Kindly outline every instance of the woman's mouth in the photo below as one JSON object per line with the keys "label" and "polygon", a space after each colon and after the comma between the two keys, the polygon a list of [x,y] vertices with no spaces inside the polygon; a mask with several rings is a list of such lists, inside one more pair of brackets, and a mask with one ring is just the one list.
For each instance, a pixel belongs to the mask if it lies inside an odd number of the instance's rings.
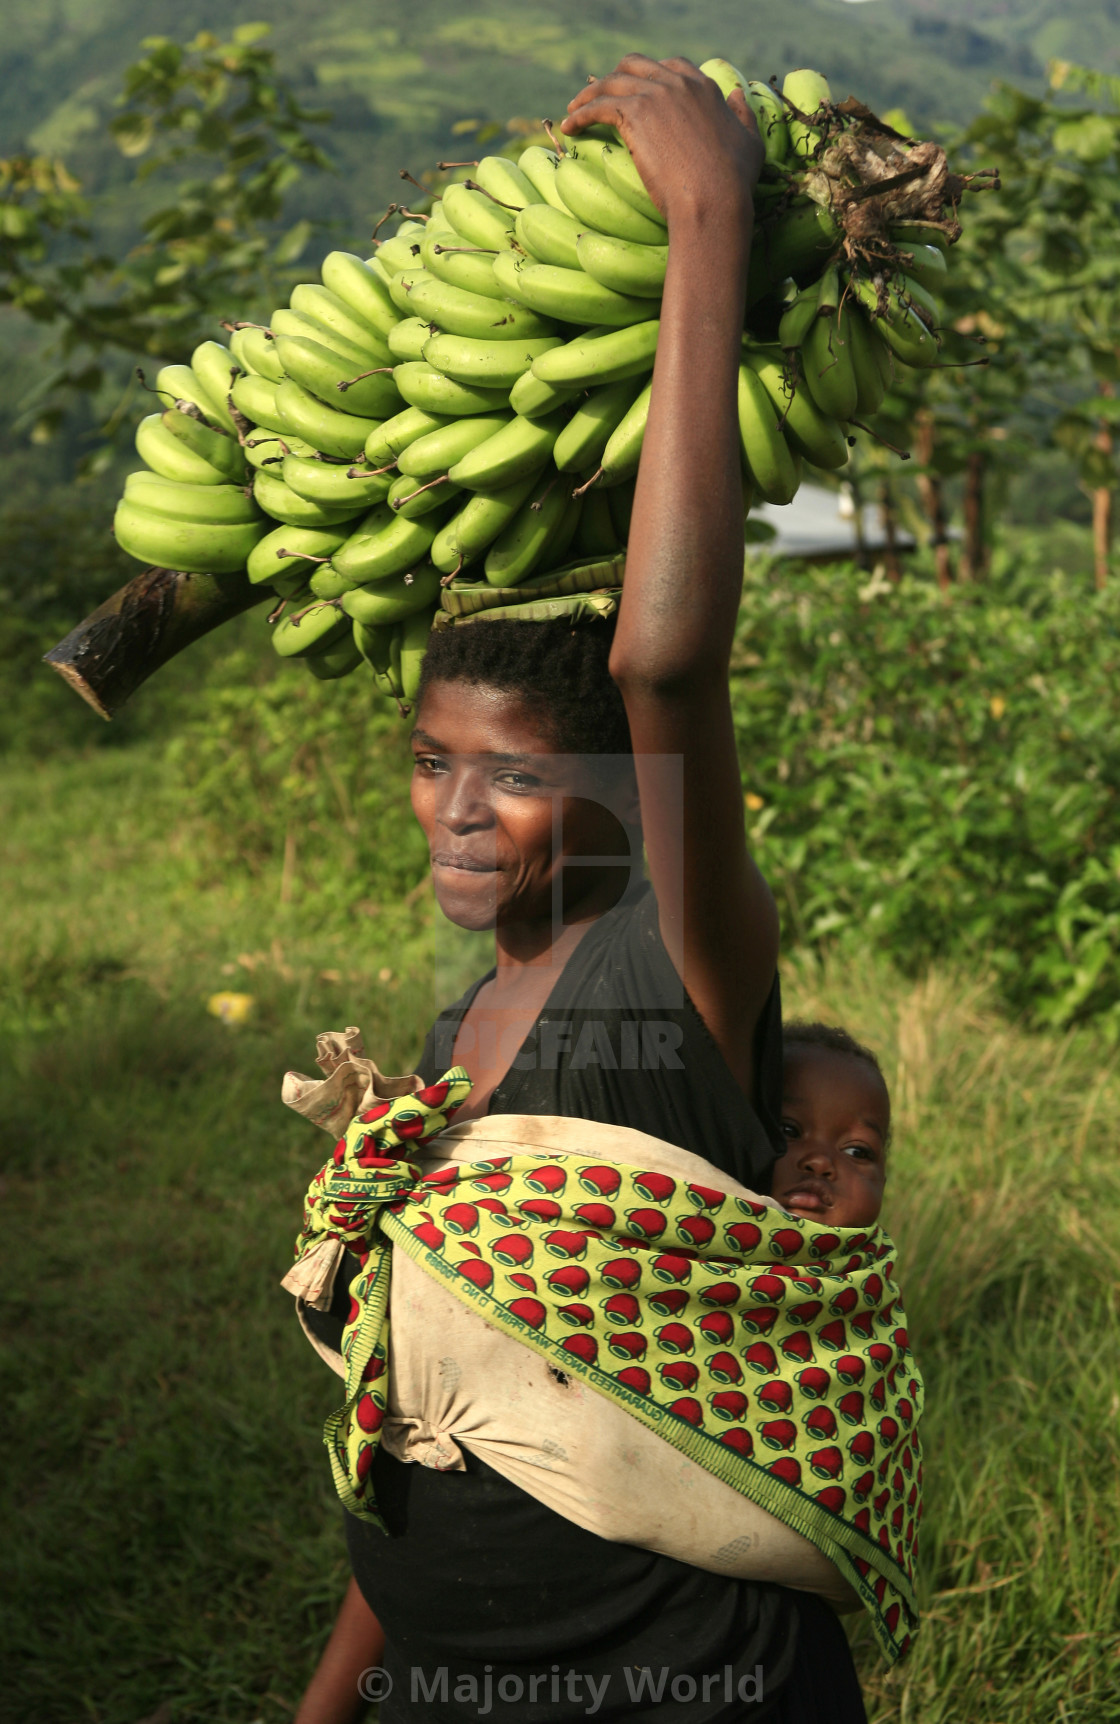
{"label": "woman's mouth", "polygon": [[433,868],[443,868],[472,873],[484,873],[496,871],[496,860],[492,857],[482,857],[461,852],[441,851],[431,853],[431,864]]}

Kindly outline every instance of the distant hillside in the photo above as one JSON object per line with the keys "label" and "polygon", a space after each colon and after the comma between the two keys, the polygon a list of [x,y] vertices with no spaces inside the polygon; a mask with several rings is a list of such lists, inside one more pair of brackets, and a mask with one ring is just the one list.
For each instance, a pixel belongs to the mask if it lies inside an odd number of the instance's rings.
{"label": "distant hillside", "polygon": [[447,145],[452,123],[463,118],[556,115],[589,73],[605,70],[629,47],[660,55],[682,51],[698,59],[719,52],[764,78],[807,62],[825,71],[840,95],[854,92],[878,107],[904,106],[919,125],[969,118],[998,76],[1037,85],[1046,53],[1090,53],[1093,34],[1117,55],[1120,32],[1106,33],[1106,19],[1120,17],[1120,0],[1079,6],[1073,22],[1056,0],[875,0],[859,5],[832,0],[625,0],[482,0],[454,9],[443,0],[383,0],[375,9],[353,0],[239,0],[231,7],[204,0],[48,0],[32,7],[20,0],[0,0],[0,152],[25,144],[63,154],[88,185],[103,188],[125,177],[125,169],[99,134],[122,74],[144,36],[167,33],[182,39],[201,27],[227,31],[235,23],[264,17],[272,24],[281,66],[307,97],[334,110],[329,143],[344,173],[330,191],[315,187],[316,211],[359,231],[398,189],[397,168],[422,166]]}

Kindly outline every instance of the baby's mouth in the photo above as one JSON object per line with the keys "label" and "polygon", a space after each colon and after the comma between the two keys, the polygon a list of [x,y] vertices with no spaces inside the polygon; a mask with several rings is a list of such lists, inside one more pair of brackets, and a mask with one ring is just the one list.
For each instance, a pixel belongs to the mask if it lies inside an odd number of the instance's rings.
{"label": "baby's mouth", "polygon": [[809,1182],[794,1187],[776,1199],[785,1208],[792,1211],[804,1210],[810,1213],[822,1213],[831,1207],[832,1197],[828,1189],[818,1182]]}

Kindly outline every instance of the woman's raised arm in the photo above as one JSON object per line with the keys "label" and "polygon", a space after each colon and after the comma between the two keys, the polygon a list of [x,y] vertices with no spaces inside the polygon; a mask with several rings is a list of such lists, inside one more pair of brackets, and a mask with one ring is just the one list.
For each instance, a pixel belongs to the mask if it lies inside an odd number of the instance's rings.
{"label": "woman's raised arm", "polygon": [[[687,60],[656,61],[632,54],[608,77],[591,84],[572,101],[563,129],[570,136],[591,123],[613,124],[624,137],[649,192],[669,222],[669,252],[651,406],[633,507],[624,592],[610,666],[626,703],[634,750],[647,855],[666,947],[693,1001],[746,1094],[752,1093],[752,1035],[774,980],[778,946],[778,919],[771,894],[746,848],[741,784],[730,709],[728,666],[743,577],[743,500],[737,417],[737,382],[753,216],[753,195],[763,151],[748,103],[737,93],[726,103],[718,87]],[[683,810],[676,788],[683,778]]]}

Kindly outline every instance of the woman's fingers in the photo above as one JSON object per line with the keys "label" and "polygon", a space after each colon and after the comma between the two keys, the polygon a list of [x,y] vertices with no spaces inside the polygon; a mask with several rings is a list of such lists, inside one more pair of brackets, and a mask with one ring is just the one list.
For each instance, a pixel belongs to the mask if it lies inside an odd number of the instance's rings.
{"label": "woman's fingers", "polygon": [[757,122],[752,108],[741,90],[735,88],[726,99],[726,105],[736,116],[744,126],[747,131],[759,136]]}

